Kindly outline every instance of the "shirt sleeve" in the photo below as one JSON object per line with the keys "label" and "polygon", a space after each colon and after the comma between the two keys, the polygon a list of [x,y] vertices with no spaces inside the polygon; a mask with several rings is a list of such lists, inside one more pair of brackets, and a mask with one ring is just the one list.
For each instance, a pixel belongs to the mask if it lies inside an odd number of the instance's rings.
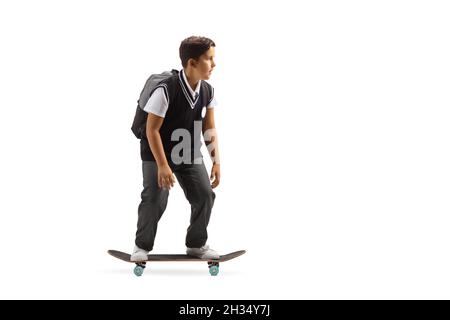
{"label": "shirt sleeve", "polygon": [[214,96],[211,101],[209,105],[208,104],[207,108],[215,108],[213,107],[217,106],[217,101],[215,97],[216,96]]}
{"label": "shirt sleeve", "polygon": [[147,113],[151,113],[164,118],[168,108],[168,102],[163,87],[158,87],[158,88],[154,90],[146,104],[143,110],[147,112]]}

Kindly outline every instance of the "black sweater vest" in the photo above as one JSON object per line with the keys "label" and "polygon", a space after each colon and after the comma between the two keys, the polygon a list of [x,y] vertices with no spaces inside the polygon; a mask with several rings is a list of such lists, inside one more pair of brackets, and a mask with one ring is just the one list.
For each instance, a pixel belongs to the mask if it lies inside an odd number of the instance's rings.
{"label": "black sweater vest", "polygon": [[[206,107],[211,101],[213,97],[213,89],[211,85],[202,79],[199,94],[196,100],[191,94],[188,88],[189,84],[185,82],[181,74],[177,71],[174,75],[162,81],[155,89],[159,87],[163,87],[169,103],[167,111],[162,125],[160,129],[160,134],[165,154],[169,163],[180,162],[182,157],[187,157],[179,144],[189,143],[190,149],[190,155],[189,160],[192,164],[195,158],[202,157],[200,150],[201,143],[203,116],[206,111]],[[147,139],[143,138],[141,141],[141,159],[144,161],[155,161]],[[172,148],[179,145],[176,150],[174,159],[172,159]],[[172,133],[177,129],[176,136],[172,140]],[[185,142],[186,137],[190,138]]]}

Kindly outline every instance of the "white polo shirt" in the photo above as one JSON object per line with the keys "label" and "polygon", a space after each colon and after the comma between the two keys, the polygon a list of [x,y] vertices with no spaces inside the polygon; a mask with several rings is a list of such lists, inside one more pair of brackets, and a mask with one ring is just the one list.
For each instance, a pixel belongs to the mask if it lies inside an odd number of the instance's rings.
{"label": "white polo shirt", "polygon": [[[168,108],[168,102],[164,93],[164,90],[161,86],[154,91],[145,105],[144,109],[147,113],[151,113],[164,118]],[[199,80],[195,90],[193,90],[189,85],[187,86],[194,100],[199,94],[202,80]],[[214,95],[211,101],[207,108],[214,108],[217,104],[217,102]],[[185,75],[184,69],[181,69],[180,72],[185,82],[188,83],[187,79]]]}

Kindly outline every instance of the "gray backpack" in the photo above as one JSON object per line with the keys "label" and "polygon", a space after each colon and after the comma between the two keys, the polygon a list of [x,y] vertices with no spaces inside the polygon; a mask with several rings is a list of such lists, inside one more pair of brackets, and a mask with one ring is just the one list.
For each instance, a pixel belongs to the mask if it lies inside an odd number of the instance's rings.
{"label": "gray backpack", "polygon": [[178,74],[178,70],[173,69],[170,71],[165,71],[160,74],[152,74],[147,80],[141,92],[138,102],[135,115],[131,129],[135,136],[139,139],[146,138],[146,125],[148,113],[143,110],[147,103],[151,95],[161,82],[166,79],[173,76],[174,74]]}

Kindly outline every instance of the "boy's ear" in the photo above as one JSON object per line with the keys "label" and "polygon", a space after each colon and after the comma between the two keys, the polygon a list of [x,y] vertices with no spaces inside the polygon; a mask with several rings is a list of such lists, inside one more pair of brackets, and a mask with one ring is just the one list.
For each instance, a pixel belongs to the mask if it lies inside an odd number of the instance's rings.
{"label": "boy's ear", "polygon": [[192,67],[196,67],[198,62],[193,58],[190,58],[188,61],[188,65],[190,64]]}

